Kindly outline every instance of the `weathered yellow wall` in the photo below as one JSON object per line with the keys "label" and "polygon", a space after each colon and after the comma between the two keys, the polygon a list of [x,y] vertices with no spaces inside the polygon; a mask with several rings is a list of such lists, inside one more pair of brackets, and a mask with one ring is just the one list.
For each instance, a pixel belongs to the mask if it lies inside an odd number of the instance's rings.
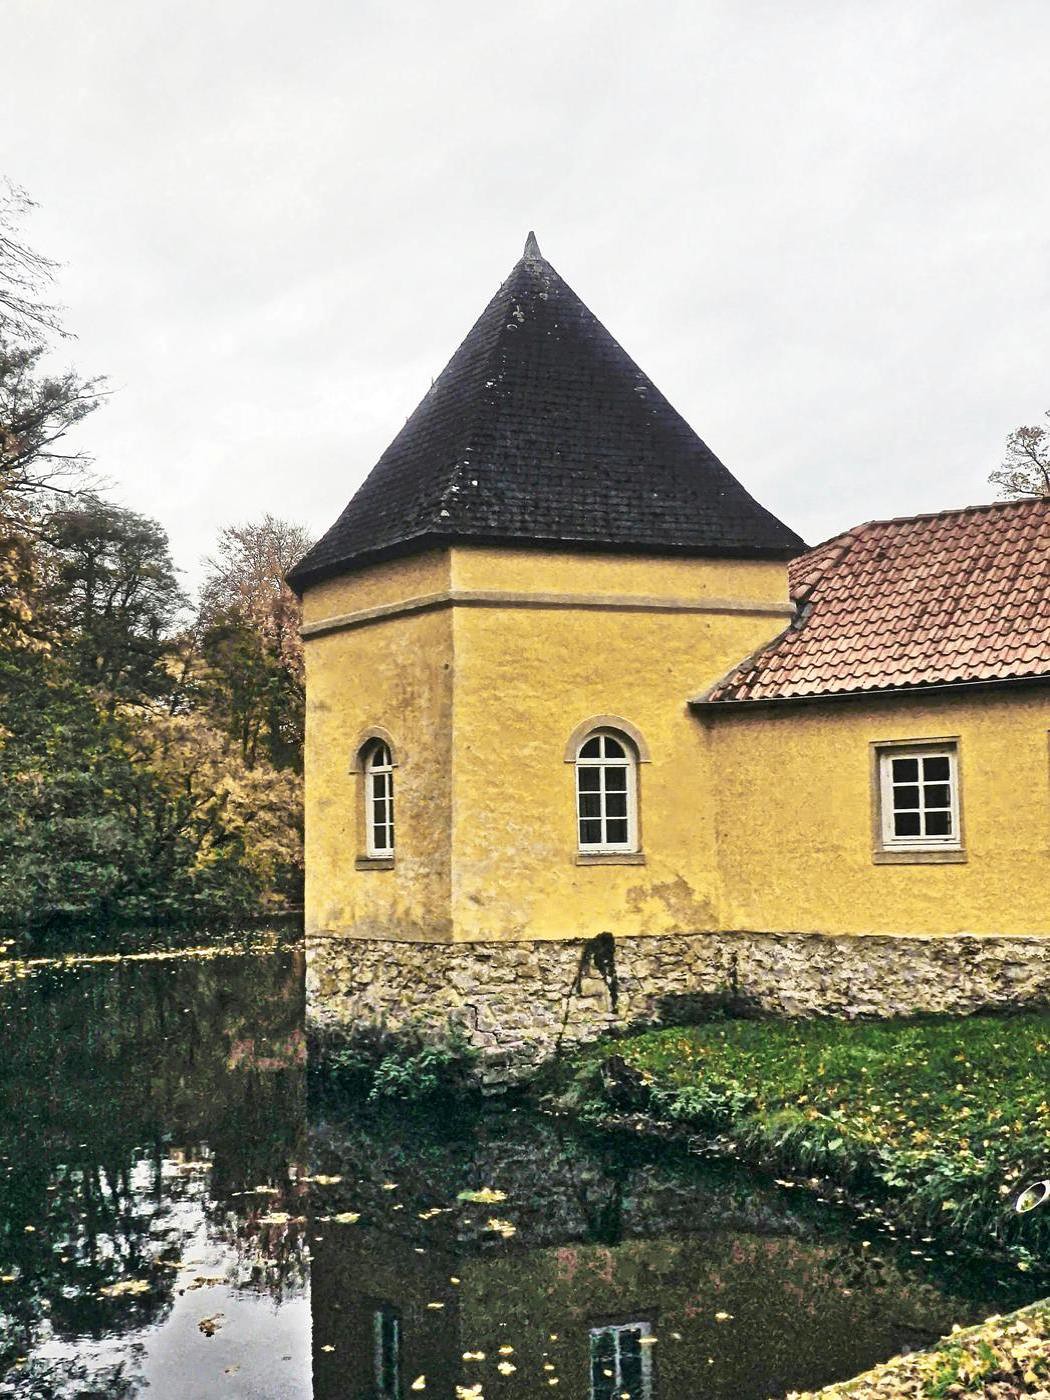
{"label": "weathered yellow wall", "polygon": [[663,598],[726,599],[776,604],[788,603],[787,569],[783,563],[751,560],[700,560],[693,558],[655,558],[643,555],[591,554],[533,549],[512,549],[474,546],[452,550],[451,570],[452,584],[457,589],[501,589],[528,592],[564,592],[573,594],[658,596]]}
{"label": "weathered yellow wall", "polygon": [[[713,805],[706,735],[687,710],[685,699],[783,628],[786,618],[760,613],[701,614],[502,607],[456,609],[453,614],[455,661],[453,813],[453,927],[455,939],[587,937],[607,929],[618,935],[698,931],[720,926],[720,889],[711,816]],[[776,606],[786,595],[786,566],[719,560],[671,560],[455,550],[452,575],[458,587],[565,592],[579,595],[635,593],[668,598],[748,598]],[[574,727],[596,714],[619,714],[642,731],[652,758],[639,769],[641,844],[647,863],[577,866],[573,769],[563,756]]]}
{"label": "weathered yellow wall", "polygon": [[[579,936],[694,933],[712,929],[828,933],[1050,933],[1050,701],[1039,690],[760,708],[697,719],[685,702],[786,625],[773,609],[785,602],[787,572],[782,564],[459,547],[377,566],[310,589],[303,603],[307,623],[431,593],[459,592],[727,600],[756,604],[756,610],[695,613],[515,605],[458,606],[391,618],[307,639],[307,923],[311,931],[420,940],[550,939]],[[877,865],[872,862],[870,742],[955,736],[961,739],[961,781],[967,862],[953,865]],[[563,760],[567,740],[578,724],[598,714],[618,714],[642,731],[653,761],[639,766],[642,864],[577,865],[573,766]],[[377,724],[393,734],[400,766],[395,774],[397,851],[394,870],[354,869],[364,845],[359,779],[349,772],[359,734]]]}
{"label": "weathered yellow wall", "polygon": [[[309,931],[411,939],[450,938],[452,661],[452,621],[447,610],[378,621],[367,626],[307,638],[306,825],[306,923]],[[378,725],[391,733],[399,765],[395,774],[396,863],[393,870],[355,870],[355,860],[365,849],[360,777],[349,772],[362,730]],[[415,596],[428,588],[424,578],[447,573],[447,555],[443,560],[401,560],[307,592],[303,610],[311,621],[397,597]]]}
{"label": "weathered yellow wall", "polygon": [[[1046,691],[1017,689],[963,697],[830,702],[723,714],[705,723],[716,773],[718,849],[726,898],[726,928],[762,931],[860,933],[1050,933],[1050,699]],[[876,865],[872,861],[870,742],[959,736],[966,863],[943,865]]]}
{"label": "weathered yellow wall", "polygon": [[303,596],[303,621],[305,626],[360,610],[444,591],[450,587],[450,553],[446,550],[433,550],[413,557],[383,562],[347,575],[327,580],[311,587]]}

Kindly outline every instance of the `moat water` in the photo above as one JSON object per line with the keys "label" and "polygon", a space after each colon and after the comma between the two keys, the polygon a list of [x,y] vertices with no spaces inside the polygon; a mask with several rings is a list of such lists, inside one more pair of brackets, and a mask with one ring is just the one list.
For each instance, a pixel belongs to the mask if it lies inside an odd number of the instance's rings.
{"label": "moat water", "polygon": [[680,1151],[573,1131],[564,1124],[505,1106],[468,1119],[383,1115],[307,1090],[301,954],[290,952],[41,968],[0,985],[0,1397],[175,1400],[235,1397],[258,1400],[515,1400],[552,1394],[566,1400],[762,1400],[844,1378],[903,1349],[926,1345],[949,1328],[1028,1301],[1024,1282],[947,1254],[933,1242],[895,1241],[873,1224],[740,1169],[700,1161]]}

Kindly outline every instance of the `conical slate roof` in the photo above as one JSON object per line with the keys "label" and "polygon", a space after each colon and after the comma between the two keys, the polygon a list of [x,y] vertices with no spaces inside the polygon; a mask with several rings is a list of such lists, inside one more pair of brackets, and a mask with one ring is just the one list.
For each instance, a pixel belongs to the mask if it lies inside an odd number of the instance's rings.
{"label": "conical slate roof", "polygon": [[337,521],[291,573],[297,589],[368,562],[442,543],[496,543],[605,550],[788,558],[806,548],[800,538],[748,494],[540,253],[531,232],[523,256]]}

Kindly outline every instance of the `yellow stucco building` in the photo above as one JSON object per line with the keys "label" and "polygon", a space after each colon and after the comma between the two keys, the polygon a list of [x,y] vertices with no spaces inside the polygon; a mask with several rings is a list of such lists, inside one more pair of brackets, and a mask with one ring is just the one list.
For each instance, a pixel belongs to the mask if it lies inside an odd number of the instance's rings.
{"label": "yellow stucco building", "polygon": [[860,527],[813,551],[744,490],[546,261],[531,235],[523,257],[336,524],[292,573],[303,602],[307,674],[307,932],[316,996],[330,1003],[367,963],[366,984],[406,944],[492,947],[595,938],[664,940],[737,935],[1042,935],[1050,931],[1050,701],[1050,502],[1012,503]]}

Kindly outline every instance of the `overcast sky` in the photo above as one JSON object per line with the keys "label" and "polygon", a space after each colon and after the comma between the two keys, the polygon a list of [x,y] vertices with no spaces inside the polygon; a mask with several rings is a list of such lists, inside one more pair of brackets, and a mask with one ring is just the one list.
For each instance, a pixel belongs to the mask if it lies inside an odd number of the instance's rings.
{"label": "overcast sky", "polygon": [[0,168],[38,200],[28,240],[65,264],[58,291],[77,339],[64,353],[85,373],[107,373],[116,392],[81,433],[120,502],[161,519],[190,582],[219,527],[271,511],[321,531],[332,522],[512,266],[534,227],[543,252],[744,484],[812,543],[861,520],[987,501],[1007,431],[1050,408],[1050,88],[1046,80],[1050,6],[1044,1],[751,0],[365,3],[361,0],[5,0]]}

